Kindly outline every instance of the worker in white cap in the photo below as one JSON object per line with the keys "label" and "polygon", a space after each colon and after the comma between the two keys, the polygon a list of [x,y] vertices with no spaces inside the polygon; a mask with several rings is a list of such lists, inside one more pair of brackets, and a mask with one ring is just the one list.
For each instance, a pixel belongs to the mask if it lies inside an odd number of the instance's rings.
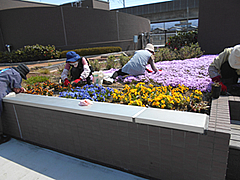
{"label": "worker in white cap", "polygon": [[239,75],[240,75],[240,45],[236,45],[236,46],[229,48],[225,48],[224,51],[219,54],[210,65],[208,69],[209,74],[212,79],[213,82],[218,82],[220,83],[222,87],[221,88],[222,92],[227,92],[229,87],[232,85],[237,84]]}
{"label": "worker in white cap", "polygon": [[[133,57],[120,69],[113,74],[112,77],[114,80],[117,76],[122,75],[120,76],[129,75],[140,75],[144,74],[146,70],[149,72],[157,72],[158,70],[155,65],[154,62],[154,54],[155,54],[153,45],[149,43],[150,44],[147,44],[145,49],[136,51]],[[150,70],[146,68],[147,64],[150,64],[153,71]]]}

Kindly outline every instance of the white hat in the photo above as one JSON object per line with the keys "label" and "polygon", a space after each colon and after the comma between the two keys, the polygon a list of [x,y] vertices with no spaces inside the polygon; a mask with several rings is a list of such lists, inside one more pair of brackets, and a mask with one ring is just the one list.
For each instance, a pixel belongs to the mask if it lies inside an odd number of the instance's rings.
{"label": "white hat", "polygon": [[152,44],[148,43],[145,48],[147,50],[149,50],[153,52],[154,54],[154,46]]}
{"label": "white hat", "polygon": [[229,63],[232,68],[236,69],[240,69],[240,45],[236,45],[236,47],[235,45],[230,55],[229,56]]}

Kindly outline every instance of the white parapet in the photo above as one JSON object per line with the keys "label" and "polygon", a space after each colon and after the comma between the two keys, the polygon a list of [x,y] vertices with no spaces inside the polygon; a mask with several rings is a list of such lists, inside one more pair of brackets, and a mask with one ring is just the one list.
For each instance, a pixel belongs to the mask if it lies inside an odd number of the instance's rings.
{"label": "white parapet", "polygon": [[99,117],[117,120],[156,126],[181,130],[199,133],[204,133],[205,130],[207,130],[209,120],[209,116],[205,114],[187,112],[168,110],[163,109],[149,108],[117,104],[101,102],[93,102],[93,104],[88,106],[79,106],[79,99],[70,99],[55,97],[38,95],[26,94],[9,94],[2,100],[9,103],[29,106],[60,111],[91,116]]}
{"label": "white parapet", "polygon": [[148,109],[140,114],[135,118],[135,122],[138,123],[151,125],[163,127],[176,129],[200,133],[204,133],[204,130],[207,130],[209,120],[209,116],[205,114],[196,113],[179,111],[168,110],[164,109],[148,108]]}

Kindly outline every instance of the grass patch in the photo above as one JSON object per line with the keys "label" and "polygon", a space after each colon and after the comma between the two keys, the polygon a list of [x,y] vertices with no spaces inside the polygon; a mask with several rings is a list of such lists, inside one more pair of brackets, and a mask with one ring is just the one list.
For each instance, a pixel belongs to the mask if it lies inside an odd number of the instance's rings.
{"label": "grass patch", "polygon": [[37,71],[40,73],[43,74],[50,74],[50,73],[49,69],[41,69]]}
{"label": "grass patch", "polygon": [[50,77],[42,76],[34,76],[36,77],[31,77],[26,80],[24,80],[22,81],[28,84],[31,84],[32,85],[39,82],[44,82],[50,79],[48,78]]}

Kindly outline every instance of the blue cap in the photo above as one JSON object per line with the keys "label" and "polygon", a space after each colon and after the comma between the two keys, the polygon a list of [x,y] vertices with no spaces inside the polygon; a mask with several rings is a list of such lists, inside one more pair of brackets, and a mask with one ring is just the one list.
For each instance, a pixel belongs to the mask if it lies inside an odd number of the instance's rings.
{"label": "blue cap", "polygon": [[68,62],[74,62],[81,58],[80,55],[79,56],[76,52],[72,51],[70,51],[66,53],[67,60],[65,61]]}

